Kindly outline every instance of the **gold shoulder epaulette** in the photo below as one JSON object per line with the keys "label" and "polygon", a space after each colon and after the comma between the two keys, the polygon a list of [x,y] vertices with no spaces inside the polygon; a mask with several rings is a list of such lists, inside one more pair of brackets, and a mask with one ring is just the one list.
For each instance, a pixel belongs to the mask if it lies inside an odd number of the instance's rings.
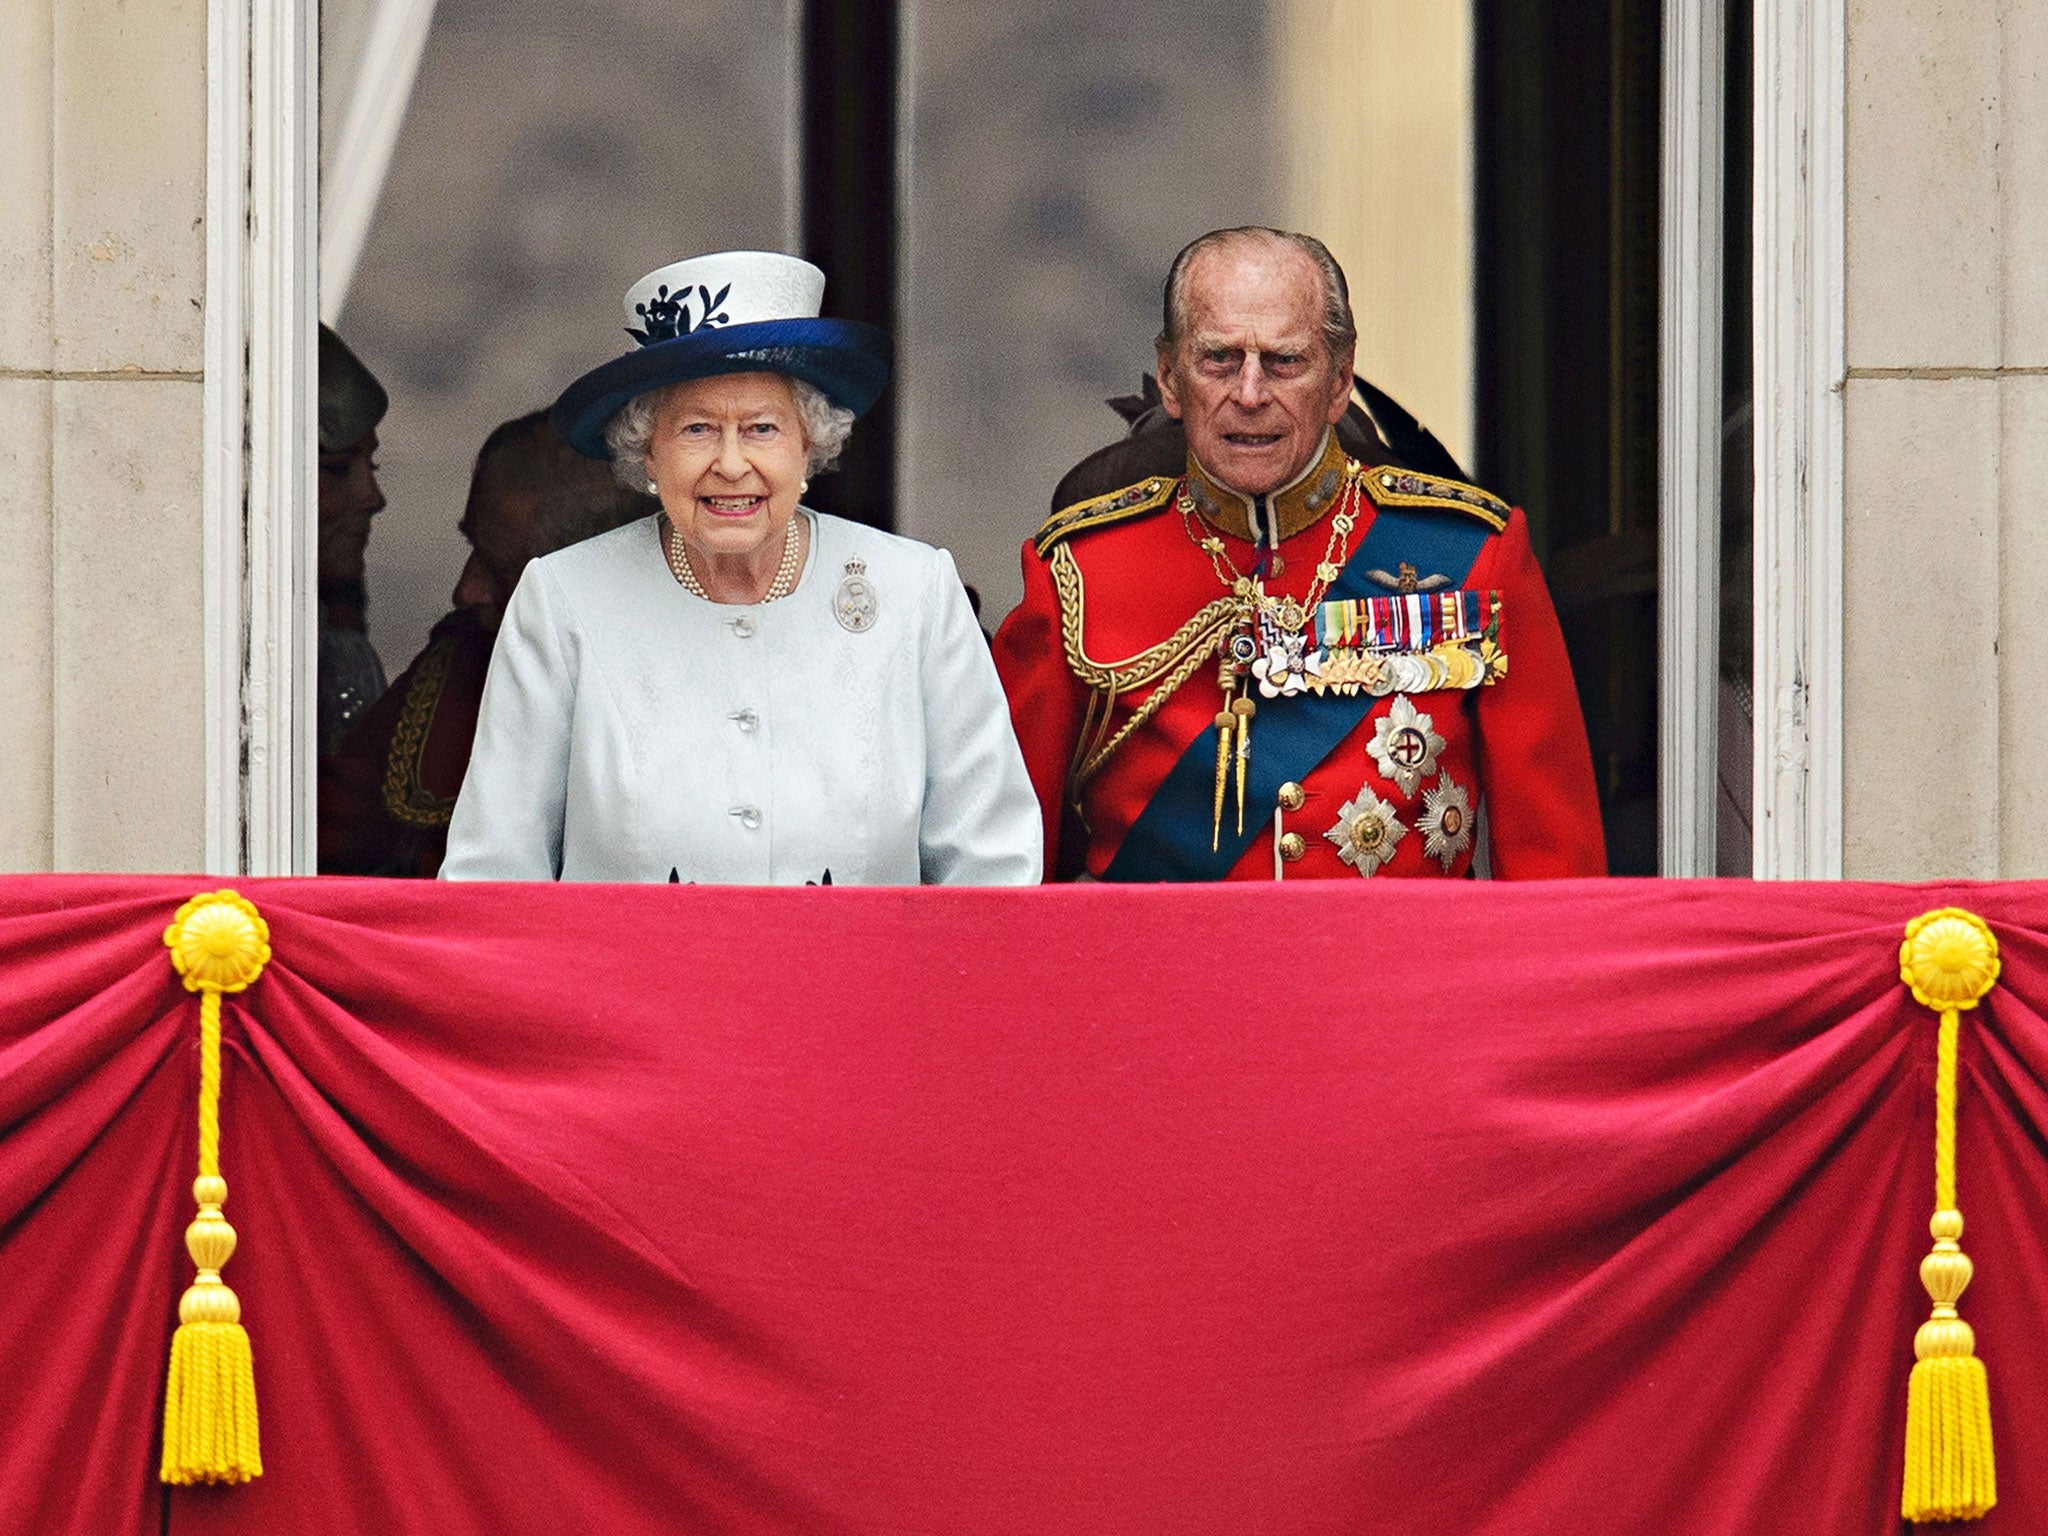
{"label": "gold shoulder epaulette", "polygon": [[1172,477],[1152,476],[1118,490],[1078,502],[1056,512],[1043,523],[1033,538],[1036,552],[1042,559],[1067,538],[1084,531],[1150,514],[1167,505],[1172,497],[1176,480]]}
{"label": "gold shoulder epaulette", "polygon": [[1505,529],[1512,510],[1508,504],[1481,488],[1463,482],[1393,466],[1383,466],[1366,469],[1362,477],[1363,486],[1376,504],[1409,507],[1434,507],[1466,513],[1488,524],[1496,533]]}

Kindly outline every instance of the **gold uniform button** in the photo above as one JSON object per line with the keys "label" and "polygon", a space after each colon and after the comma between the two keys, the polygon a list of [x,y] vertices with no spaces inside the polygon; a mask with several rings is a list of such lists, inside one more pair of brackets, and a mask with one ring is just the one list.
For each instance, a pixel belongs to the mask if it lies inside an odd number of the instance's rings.
{"label": "gold uniform button", "polygon": [[1305,841],[1299,833],[1289,832],[1282,835],[1279,841],[1279,850],[1282,860],[1289,863],[1297,862],[1304,856],[1306,849]]}
{"label": "gold uniform button", "polygon": [[1289,781],[1281,785],[1277,792],[1278,805],[1284,811],[1291,812],[1300,810],[1305,803],[1306,797],[1303,787],[1297,782]]}

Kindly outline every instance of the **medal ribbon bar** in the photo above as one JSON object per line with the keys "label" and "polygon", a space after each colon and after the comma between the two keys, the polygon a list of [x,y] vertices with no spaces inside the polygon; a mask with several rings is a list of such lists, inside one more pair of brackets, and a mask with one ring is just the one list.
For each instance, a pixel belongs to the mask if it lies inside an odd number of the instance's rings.
{"label": "medal ribbon bar", "polygon": [[1318,606],[1315,630],[1323,647],[1385,651],[1426,651],[1438,645],[1482,638],[1487,625],[1487,594],[1473,588],[1445,592],[1327,601]]}

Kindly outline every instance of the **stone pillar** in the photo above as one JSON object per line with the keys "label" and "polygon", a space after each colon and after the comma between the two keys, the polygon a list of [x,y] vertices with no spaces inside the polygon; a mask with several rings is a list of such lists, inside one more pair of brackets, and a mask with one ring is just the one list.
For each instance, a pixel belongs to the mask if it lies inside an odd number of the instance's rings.
{"label": "stone pillar", "polygon": [[1474,122],[1471,5],[1411,0],[1275,0],[1276,76],[1285,224],[1323,239],[1346,270],[1359,329],[1358,370],[1412,411],[1464,463],[1471,464],[1474,441]]}
{"label": "stone pillar", "polygon": [[0,136],[8,169],[0,181],[0,721],[0,870],[196,870],[203,862],[204,808],[201,553],[201,386],[204,267],[206,5],[202,1],[0,0]]}
{"label": "stone pillar", "polygon": [[1844,874],[1859,878],[2040,877],[2048,873],[2048,632],[2041,616],[2048,587],[2048,174],[2048,0],[1971,0],[1929,9],[1849,0],[1847,48],[1847,348],[1844,563]]}

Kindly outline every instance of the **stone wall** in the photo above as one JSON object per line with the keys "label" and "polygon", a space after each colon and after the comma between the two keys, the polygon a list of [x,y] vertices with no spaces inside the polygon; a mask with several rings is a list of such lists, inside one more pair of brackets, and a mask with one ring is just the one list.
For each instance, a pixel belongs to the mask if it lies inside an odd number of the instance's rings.
{"label": "stone wall", "polygon": [[[1419,0],[1283,0],[1274,6],[1281,75],[1301,88],[1277,93],[1286,223],[1323,238],[1346,271],[1359,330],[1357,370],[1415,414],[1463,464],[1474,463],[1475,218],[1472,8]],[[1334,91],[1349,91],[1345,111],[1331,111]]]}
{"label": "stone wall", "polygon": [[2048,0],[1971,0],[1905,8],[1850,0],[1847,60],[1847,326],[1844,680],[1844,869],[1850,878],[2043,877],[2048,870],[2048,630],[2042,618],[2048,585],[2048,144]]}
{"label": "stone wall", "polygon": [[201,566],[201,382],[205,257],[205,6],[202,0],[0,0],[0,449],[0,869],[197,870],[203,859],[203,700]]}
{"label": "stone wall", "polygon": [[[0,869],[197,869],[203,858],[201,406],[205,244],[205,7],[201,0],[0,0],[0,551]],[[1852,878],[2048,875],[2048,638],[2035,619],[2048,574],[2048,125],[2048,0],[1974,0],[1903,10],[1852,0],[1849,8],[1844,864]],[[1078,6],[1067,44],[1095,84],[1034,102],[1004,152],[989,160],[991,113],[921,124],[925,154],[911,161],[910,331],[932,365],[907,381],[908,527],[956,545],[1000,612],[1012,596],[1014,548],[1063,462],[1115,429],[1092,395],[1123,387],[1145,360],[1155,271],[1187,231],[1230,217],[1280,217],[1326,230],[1367,293],[1425,280],[1461,286],[1457,251],[1406,277],[1346,224],[1346,157],[1371,170],[1370,146],[1401,135],[1400,105],[1379,81],[1374,118],[1335,138],[1327,161],[1301,155],[1312,125],[1264,119],[1232,139],[1182,103],[1241,106],[1345,8],[1331,0],[1290,0],[1263,35],[1229,31],[1235,0],[1220,0],[1177,34],[1243,37],[1242,56],[1178,55],[1171,68],[1109,70]],[[1456,444],[1470,343],[1450,340],[1433,381],[1399,360],[1407,343],[1391,333],[1372,342],[1373,367]],[[1061,345],[1059,430],[1014,436],[1023,419],[988,398],[989,382],[1048,373],[1030,347]],[[935,3],[915,46],[932,77],[990,84],[1001,40],[950,35]],[[1227,144],[1226,174],[1157,206],[1132,197],[1195,145]],[[1015,192],[981,242],[973,224],[916,229],[916,208],[941,208],[1008,176]],[[445,528],[468,433],[445,433],[448,485],[400,510]],[[553,388],[556,367],[521,369],[469,431]],[[578,273],[596,330],[609,284]],[[395,372],[428,358],[458,349],[413,346]],[[1439,186],[1455,189],[1459,150],[1450,147]],[[471,250],[524,249],[530,230]],[[975,338],[946,368],[948,334]],[[1436,90],[1461,78],[1448,52]],[[1116,258],[1061,265],[1089,248]]]}

